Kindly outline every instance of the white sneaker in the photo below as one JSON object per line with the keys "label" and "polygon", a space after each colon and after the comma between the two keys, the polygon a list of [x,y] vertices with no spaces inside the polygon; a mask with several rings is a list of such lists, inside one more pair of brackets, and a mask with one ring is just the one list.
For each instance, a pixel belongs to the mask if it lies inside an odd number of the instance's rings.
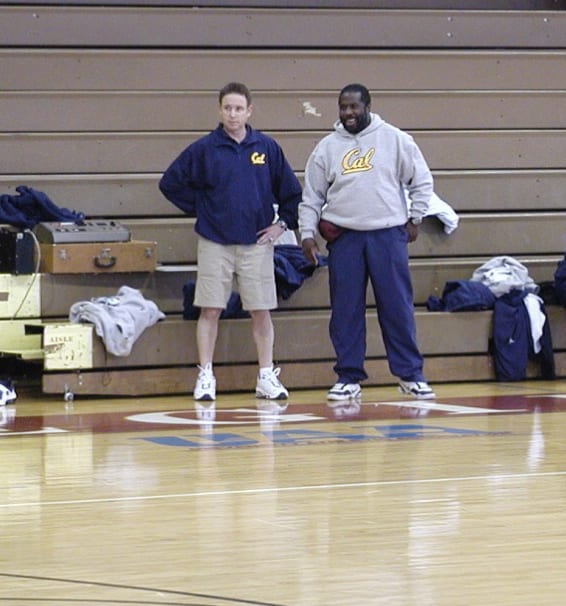
{"label": "white sneaker", "polygon": [[204,367],[198,366],[199,372],[196,382],[193,395],[195,400],[200,401],[212,401],[216,399],[216,380],[214,376],[211,364],[208,364]]}
{"label": "white sneaker", "polygon": [[399,391],[404,394],[410,395],[417,399],[435,399],[436,395],[430,387],[427,382],[423,381],[417,382],[405,381],[399,380]]}
{"label": "white sneaker", "polygon": [[361,398],[361,388],[359,384],[344,383],[338,382],[330,389],[327,395],[327,400],[347,400]]}
{"label": "white sneaker", "polygon": [[6,404],[10,404],[14,402],[17,398],[15,390],[11,381],[9,380],[0,381],[0,406],[5,406]]}
{"label": "white sneaker", "polygon": [[260,398],[280,400],[287,399],[289,395],[287,390],[279,380],[278,378],[281,368],[271,368],[271,369],[260,371],[257,379],[256,388],[256,397]]}

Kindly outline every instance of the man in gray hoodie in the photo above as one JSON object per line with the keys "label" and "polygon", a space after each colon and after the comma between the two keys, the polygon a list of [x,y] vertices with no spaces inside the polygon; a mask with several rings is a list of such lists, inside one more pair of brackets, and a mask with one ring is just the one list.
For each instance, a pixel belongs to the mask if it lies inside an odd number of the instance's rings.
{"label": "man in gray hoodie", "polygon": [[[391,373],[399,378],[399,391],[419,399],[434,399],[435,395],[423,375],[423,359],[417,344],[411,279],[409,268],[408,243],[414,241],[433,192],[433,179],[424,157],[411,136],[386,122],[378,115],[370,111],[371,98],[368,89],[360,84],[349,84],[339,94],[339,118],[332,133],[321,140],[310,155],[306,166],[303,199],[299,207],[299,223],[303,253],[315,265],[319,251],[315,238],[318,231],[327,241],[331,306],[330,335],[337,357],[334,369],[338,380],[328,393],[329,400],[357,399],[361,396],[360,382],[368,377],[364,369],[366,349],[366,292],[369,279],[374,292],[379,322]],[[410,217],[403,189],[408,190],[411,206]]]}

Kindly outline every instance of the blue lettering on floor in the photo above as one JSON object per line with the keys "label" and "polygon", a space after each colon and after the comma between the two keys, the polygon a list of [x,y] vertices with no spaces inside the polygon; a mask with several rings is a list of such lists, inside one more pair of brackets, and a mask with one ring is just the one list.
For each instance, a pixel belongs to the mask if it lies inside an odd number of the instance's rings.
{"label": "blue lettering on floor", "polygon": [[449,427],[415,424],[396,424],[363,427],[361,432],[358,426],[353,433],[292,429],[263,431],[259,430],[251,432],[233,433],[192,433],[185,436],[164,436],[135,438],[151,443],[163,446],[187,448],[202,448],[206,447],[223,448],[247,447],[269,442],[275,445],[298,445],[310,443],[336,441],[357,442],[381,439],[421,439],[426,437],[504,435],[511,432],[484,431]]}

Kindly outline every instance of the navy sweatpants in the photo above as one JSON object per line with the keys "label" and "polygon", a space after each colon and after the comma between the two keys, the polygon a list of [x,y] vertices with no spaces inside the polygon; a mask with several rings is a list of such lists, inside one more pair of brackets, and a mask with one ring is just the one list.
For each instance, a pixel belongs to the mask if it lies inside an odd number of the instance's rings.
{"label": "navy sweatpants", "polygon": [[328,245],[328,257],[331,304],[330,336],[338,359],[334,367],[339,382],[356,383],[368,377],[364,369],[366,349],[366,295],[368,280],[371,281],[376,303],[378,319],[391,373],[406,381],[425,381],[422,373],[423,361],[417,345],[411,278],[408,263],[408,248],[406,227],[401,226],[371,231],[346,231],[332,244]]}

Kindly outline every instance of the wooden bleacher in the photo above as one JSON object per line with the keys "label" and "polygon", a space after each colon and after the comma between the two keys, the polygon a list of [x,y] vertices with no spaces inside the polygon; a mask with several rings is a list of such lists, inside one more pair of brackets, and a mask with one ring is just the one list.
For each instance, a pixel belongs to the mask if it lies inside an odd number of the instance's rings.
{"label": "wooden bleacher", "polygon": [[[254,94],[253,125],[276,137],[300,178],[309,152],[335,121],[337,93],[344,84],[359,80],[372,90],[374,112],[413,134],[433,170],[436,192],[460,214],[459,230],[447,237],[438,219],[426,218],[418,241],[410,248],[420,344],[430,382],[494,379],[488,344],[491,328],[491,312],[455,314],[431,313],[424,306],[429,295],[439,296],[447,280],[470,278],[472,271],[493,256],[511,255],[526,265],[535,282],[549,282],[565,249],[566,107],[566,11],[529,9],[551,8],[557,3],[525,2],[526,10],[506,10],[509,2],[468,3],[456,11],[422,1],[422,8],[395,9],[392,2],[357,3],[334,1],[322,8],[303,8],[307,3],[273,1],[264,7],[234,8],[221,0],[204,2],[198,11],[180,2],[112,2],[97,7],[61,1],[9,2],[0,6],[0,194],[13,192],[18,185],[28,185],[48,194],[58,205],[85,212],[89,218],[119,219],[136,239],[157,241],[160,270],[150,274],[38,275],[38,302],[13,321],[11,308],[2,315],[8,342],[0,336],[0,350],[13,354],[19,344],[27,360],[42,348],[39,334],[24,335],[24,324],[64,322],[72,302],[114,294],[123,283],[139,289],[168,315],[166,320],[147,330],[126,359],[107,354],[101,341],[94,340],[93,369],[43,372],[43,390],[48,393],[115,394],[183,393],[190,389],[196,373],[195,323],[182,320],[182,284],[195,277],[196,250],[192,219],[186,218],[160,195],[156,185],[164,168],[190,142],[212,129],[217,123],[217,90],[231,79],[246,82]],[[293,389],[333,383],[333,353],[327,336],[328,304],[326,269],[321,269],[275,312],[277,363],[282,363],[285,383]],[[255,373],[255,354],[248,320],[223,320],[219,337],[216,368],[219,390],[249,390]],[[374,313],[372,294],[368,291],[368,384],[392,383]],[[558,375],[566,376],[565,309],[549,308]],[[528,375],[538,376],[534,365]]]}

